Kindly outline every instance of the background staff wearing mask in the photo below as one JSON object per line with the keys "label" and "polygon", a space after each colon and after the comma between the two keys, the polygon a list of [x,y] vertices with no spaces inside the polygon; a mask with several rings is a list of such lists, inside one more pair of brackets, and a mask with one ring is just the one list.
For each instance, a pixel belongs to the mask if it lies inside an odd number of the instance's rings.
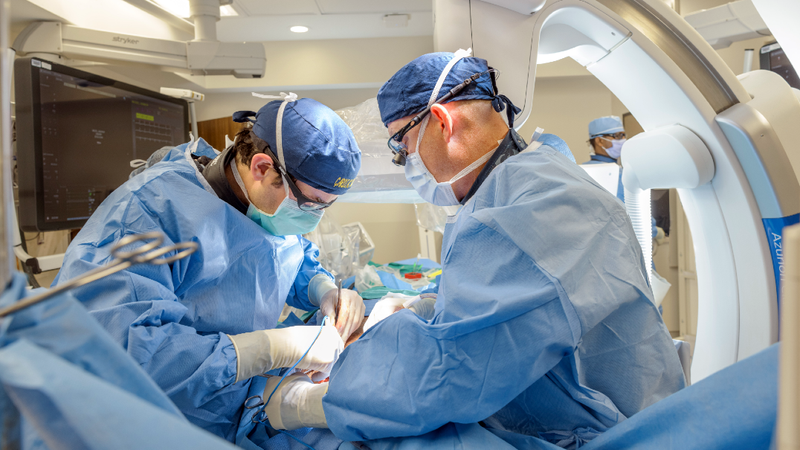
{"label": "background staff wearing mask", "polygon": [[[620,118],[616,116],[606,116],[594,120],[589,123],[589,134],[590,138],[589,142],[592,149],[592,153],[589,161],[583,164],[618,163],[623,145],[626,141],[626,135]],[[622,182],[622,171],[620,168],[618,187],[616,195],[620,200],[624,202],[624,188]]]}
{"label": "background staff wearing mask", "polygon": [[[619,160],[622,148],[627,139],[622,122],[618,116],[606,116],[594,120],[589,123],[589,134],[590,138],[589,142],[593,152],[590,156],[590,160],[582,164],[586,165],[608,163],[612,163],[619,164]],[[624,193],[624,186],[622,180],[622,167],[620,167],[616,196],[620,201],[625,202]],[[657,228],[655,224],[655,219],[651,217],[652,238],[657,237]]]}

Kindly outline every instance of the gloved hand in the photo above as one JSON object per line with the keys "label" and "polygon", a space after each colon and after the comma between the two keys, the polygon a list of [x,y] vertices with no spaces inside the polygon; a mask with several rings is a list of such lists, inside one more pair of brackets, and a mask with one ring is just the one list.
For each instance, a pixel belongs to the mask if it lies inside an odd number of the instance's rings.
{"label": "gloved hand", "polygon": [[[326,374],[330,372],[339,355],[344,350],[344,342],[334,326],[328,324],[321,326],[299,326],[268,330],[262,330],[235,335],[228,335],[235,347],[237,356],[237,373],[236,382],[261,374],[276,368],[290,367],[303,356],[297,368],[305,370],[315,370]],[[308,353],[303,357],[307,349]]]}
{"label": "gloved hand", "polygon": [[[424,319],[429,320],[433,317],[433,306],[437,295],[432,293],[415,296],[411,296],[399,293],[389,293],[376,303],[363,327],[364,332],[387,317],[402,309],[407,308],[411,310]],[[422,302],[420,306],[414,306],[418,304]],[[429,313],[430,317],[427,317]]]}
{"label": "gloved hand", "polygon": [[323,428],[328,428],[322,405],[322,399],[327,391],[328,383],[314,384],[305,374],[294,374],[285,378],[269,400],[269,397],[280,380],[280,377],[273,377],[269,379],[262,397],[270,401],[264,409],[271,425],[274,429],[291,430],[304,427]]}
{"label": "gloved hand", "polygon": [[[354,291],[347,289],[341,289],[341,302],[338,307],[338,317],[335,326],[344,341],[346,341],[355,330],[359,328],[364,317],[365,307],[362,297]],[[320,310],[323,315],[332,319],[336,317],[336,306],[338,302],[337,295],[337,289],[330,289],[322,297],[320,303]]]}
{"label": "gloved hand", "polygon": [[406,303],[407,308],[425,320],[432,320],[435,314],[435,304],[437,297],[437,293],[426,293],[424,294],[420,294],[420,299],[414,303],[410,304]]}

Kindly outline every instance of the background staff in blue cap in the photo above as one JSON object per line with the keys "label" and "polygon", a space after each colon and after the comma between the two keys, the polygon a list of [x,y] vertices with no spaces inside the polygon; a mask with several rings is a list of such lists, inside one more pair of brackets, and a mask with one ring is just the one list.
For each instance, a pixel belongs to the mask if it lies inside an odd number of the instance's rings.
{"label": "background staff in blue cap", "polygon": [[311,99],[298,99],[293,94],[269,103],[258,112],[246,111],[235,113],[234,119],[249,124],[236,136],[235,143],[219,154],[202,139],[171,149],[161,161],[144,170],[112,193],[99,207],[66,251],[64,264],[54,284],[60,284],[108,262],[110,250],[123,236],[157,230],[166,234],[166,244],[191,240],[201,244],[194,255],[166,266],[136,266],[74,291],[75,296],[156,382],[191,422],[232,442],[252,377],[274,368],[289,367],[303,355],[319,332],[319,338],[297,367],[329,372],[347,338],[363,319],[364,301],[353,291],[343,290],[336,326],[275,328],[284,303],[307,310],[318,307],[332,317],[337,303],[336,287],[330,274],[317,263],[318,248],[300,235],[314,230],[325,208],[347,189],[360,168],[360,152],[349,127],[329,108]]}
{"label": "background staff in blue cap", "polygon": [[[592,151],[590,157],[590,161],[583,163],[589,165],[593,164],[612,163],[619,164],[622,148],[626,140],[626,134],[622,122],[618,116],[604,116],[596,119],[590,122],[588,127],[589,131],[589,141]],[[624,203],[624,186],[622,182],[622,167],[620,167],[616,196],[619,199]],[[654,239],[657,235],[657,228],[655,224],[655,219],[651,217],[652,227],[652,236]]]}
{"label": "background staff in blue cap", "polygon": [[[511,127],[517,109],[496,90],[493,74],[486,61],[461,52],[425,54],[403,67],[379,91],[378,100],[383,122],[388,127],[396,162],[405,164],[406,176],[423,198],[438,205],[463,205],[448,221],[442,247],[443,273],[434,307],[400,311],[377,323],[346,349],[334,367],[328,387],[313,385],[300,374],[283,382],[266,409],[272,427],[328,426],[338,438],[351,441],[426,434],[432,440],[441,439],[443,426],[480,422],[500,437],[516,434],[574,448],[686,385],[676,350],[651,297],[640,247],[622,204],[612,197],[556,147],[538,141],[529,147]],[[509,126],[500,114],[505,105]],[[267,393],[278,383],[269,381]]]}
{"label": "background staff in blue cap", "polygon": [[[626,141],[626,136],[622,122],[618,116],[604,116],[596,119],[590,122],[588,127],[589,131],[589,142],[591,149],[590,160],[583,164],[618,163],[623,145]],[[621,179],[621,171],[616,195],[620,200],[624,202],[624,190]]]}

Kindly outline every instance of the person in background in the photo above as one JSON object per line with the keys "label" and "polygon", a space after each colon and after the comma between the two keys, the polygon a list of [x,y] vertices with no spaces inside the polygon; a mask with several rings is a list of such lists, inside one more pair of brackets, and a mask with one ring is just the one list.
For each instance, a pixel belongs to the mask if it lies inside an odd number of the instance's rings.
{"label": "person in background", "polygon": [[[624,130],[622,122],[618,116],[606,116],[595,119],[589,123],[589,142],[591,150],[590,160],[583,164],[618,163],[623,145],[626,141],[626,134]],[[622,183],[622,169],[620,169],[619,180],[616,195],[620,200],[624,202],[624,187]]]}
{"label": "person in background", "polygon": [[[131,178],[104,201],[69,246],[54,287],[112,261],[111,248],[126,236],[156,231],[165,234],[164,245],[192,240],[200,245],[196,253],[168,265],[137,265],[74,291],[93,316],[166,393],[191,423],[233,442],[252,377],[276,368],[290,367],[310,348],[297,368],[328,373],[351,333],[359,327],[364,315],[364,301],[353,291],[343,290],[340,302],[332,277],[318,262],[318,248],[300,235],[314,230],[327,207],[348,190],[360,167],[361,155],[351,130],[331,109],[311,99],[297,99],[293,94],[280,101],[269,102],[257,112],[243,110],[234,114],[234,121],[248,123],[237,135],[234,144],[219,154],[201,139],[170,149],[161,160]],[[337,323],[323,326],[275,328],[285,303],[308,311],[318,307]]]}
{"label": "person in background", "polygon": [[[621,155],[622,148],[627,139],[622,122],[618,116],[604,116],[596,119],[590,122],[588,128],[590,137],[589,141],[592,151],[589,161],[585,162],[586,165],[608,163],[620,164],[619,160]],[[622,180],[622,173],[623,167],[621,166],[619,172],[619,178],[617,188],[616,197],[624,203],[624,186]],[[655,218],[651,218],[652,239],[658,236]]]}
{"label": "person in background", "polygon": [[[538,141],[529,146],[512,127],[518,108],[496,89],[495,72],[486,61],[461,52],[425,54],[403,67],[379,90],[378,101],[383,122],[388,128],[395,162],[404,166],[406,177],[425,201],[441,206],[461,206],[457,214],[447,220],[442,249],[443,270],[436,299],[421,299],[411,310],[374,306],[369,329],[344,351],[331,372],[330,383],[314,384],[303,375],[268,381],[263,398],[275,391],[265,410],[274,428],[329,427],[340,440],[358,441],[415,435],[420,446],[450,437],[457,443],[490,433],[510,442],[541,439],[566,448],[577,448],[650,405],[685,387],[685,380],[675,347],[653,301],[640,248],[625,208],[552,144]],[[385,311],[383,320],[372,319],[377,311]]]}

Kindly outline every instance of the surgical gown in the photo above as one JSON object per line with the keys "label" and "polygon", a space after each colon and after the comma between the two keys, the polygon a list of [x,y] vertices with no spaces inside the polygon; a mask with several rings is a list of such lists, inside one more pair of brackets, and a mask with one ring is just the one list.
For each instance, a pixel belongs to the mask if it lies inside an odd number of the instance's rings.
{"label": "surgical gown", "polygon": [[233,441],[250,380],[235,383],[237,358],[234,347],[227,335],[274,328],[284,304],[307,310],[314,308],[308,301],[308,282],[317,273],[327,273],[317,262],[318,248],[300,236],[275,237],[269,234],[233,207],[219,199],[200,173],[190,153],[214,158],[216,154],[208,144],[201,140],[172,149],[164,159],[122,185],[103,202],[68,248],[62,268],[53,285],[58,285],[111,261],[110,249],[124,236],[155,231],[163,232],[166,237],[163,245],[187,241],[196,241],[200,248],[191,256],[168,265],[138,265],[71,292],[90,310],[92,315],[145,371],[149,374],[192,423],[228,440]]}
{"label": "surgical gown", "polygon": [[[497,165],[457,215],[448,219],[442,250],[443,271],[433,320],[426,321],[405,309],[383,320],[345,350],[333,370],[323,405],[328,425],[336,436],[348,442],[395,436],[418,436],[447,424],[483,422],[487,427],[541,438],[566,448],[576,448],[650,405],[686,386],[676,349],[655,306],[645,273],[642,253],[622,203],[591,179],[585,171],[548,145],[516,154]],[[526,148],[522,139],[511,130],[498,151],[508,145]]]}

